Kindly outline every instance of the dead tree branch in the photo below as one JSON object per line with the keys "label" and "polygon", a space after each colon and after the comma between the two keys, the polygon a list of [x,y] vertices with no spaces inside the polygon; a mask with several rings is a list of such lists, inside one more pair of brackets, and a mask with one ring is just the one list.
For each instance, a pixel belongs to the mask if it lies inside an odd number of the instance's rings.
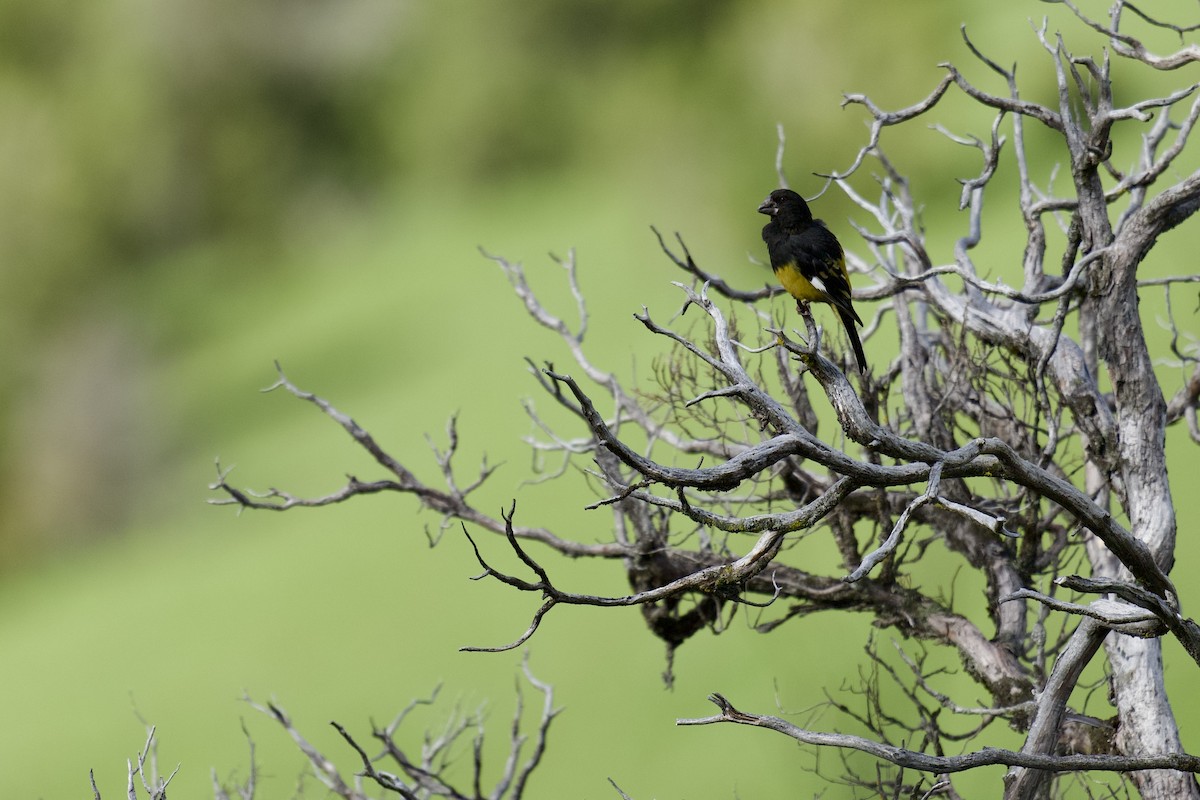
{"label": "dead tree branch", "polygon": [[[1200,115],[1200,83],[1185,83],[1156,96],[1128,98],[1114,90],[1113,58],[1137,69],[1174,70],[1196,60],[1194,44],[1156,56],[1130,30],[1130,24],[1189,36],[1197,29],[1158,20],[1121,0],[1101,23],[1063,1],[1107,52],[1080,55],[1044,23],[1032,30],[1054,91],[1038,103],[1023,95],[1015,66],[1001,66],[962,32],[970,63],[943,63],[944,76],[920,101],[893,112],[858,93],[844,101],[865,111],[871,130],[845,170],[824,173],[865,217],[843,241],[865,315],[864,341],[879,353],[876,372],[849,380],[836,345],[806,308],[796,331],[776,323],[778,289],[765,269],[761,288],[740,289],[700,265],[677,233],[678,253],[653,229],[663,254],[684,274],[683,311],[666,322],[644,307],[634,318],[662,350],[648,385],[630,386],[592,359],[587,342],[589,317],[573,252],[557,260],[573,305],[570,323],[534,292],[521,265],[491,254],[529,317],[568,347],[570,368],[528,361],[537,387],[575,420],[570,432],[556,430],[526,405],[540,433],[530,444],[540,457],[562,458],[556,481],[574,465],[598,495],[586,512],[611,517],[612,541],[584,544],[551,529],[515,525],[515,503],[497,516],[479,511],[471,497],[494,472],[486,463],[464,482],[454,464],[458,435],[452,418],[438,460],[438,488],[422,480],[350,417],[280,374],[275,386],[316,407],[370,454],[383,474],[315,498],[235,488],[219,465],[213,503],[276,511],[344,502],[362,493],[411,494],[467,536],[484,577],[539,599],[527,629],[510,644],[469,650],[504,651],[529,643],[547,614],[560,606],[639,607],[650,631],[666,643],[668,681],[676,648],[704,630],[721,631],[727,609],[754,608],[760,632],[818,612],[856,610],[875,624],[953,654],[988,698],[963,702],[943,690],[921,656],[890,664],[871,648],[871,674],[894,682],[919,721],[888,712],[877,689],[866,688],[867,712],[836,706],[869,729],[875,739],[811,731],[779,718],[741,712],[715,693],[718,716],[679,722],[680,726],[730,722],[770,729],[809,745],[858,750],[897,768],[927,772],[953,797],[952,774],[986,765],[1007,765],[1006,798],[1042,800],[1063,772],[1127,772],[1144,798],[1200,798],[1197,758],[1184,753],[1163,678],[1161,638],[1174,637],[1200,666],[1200,627],[1183,614],[1187,595],[1171,578],[1178,524],[1166,467],[1166,426],[1184,420],[1199,443],[1200,353],[1171,310],[1169,295],[1197,276],[1155,277],[1142,267],[1161,237],[1200,211],[1200,169],[1188,172],[1191,138]],[[948,147],[965,148],[978,163],[956,185],[961,227],[928,226],[903,166],[882,147],[887,130],[916,121],[932,121]],[[588,593],[562,584],[546,554],[621,560],[632,589],[623,596]],[[339,727],[362,763],[361,775],[396,793],[452,793],[436,768],[387,749],[400,771],[393,776]],[[1101,720],[1071,705],[1084,670],[1103,657],[1116,721]],[[1144,332],[1139,293],[1154,285],[1167,292],[1170,352],[1155,353]],[[987,609],[975,619],[961,613],[946,564],[972,571],[982,584]],[[983,739],[992,720],[1002,720],[1027,737],[1019,752],[983,747],[956,756],[943,751]],[[984,205],[1020,212],[1011,246],[982,247],[993,223]],[[498,568],[478,530],[499,535],[520,564],[517,575]],[[332,793],[352,791],[328,761],[296,738]],[[810,537],[825,537],[838,564],[818,569],[800,547]],[[953,93],[980,112],[958,117],[959,132],[935,118]],[[522,787],[527,773],[509,765],[501,787]],[[544,706],[535,765],[553,713]],[[270,705],[265,710],[298,738],[285,714]],[[900,792],[902,776],[872,783]],[[784,178],[783,133],[775,169]],[[1191,371],[1155,370],[1165,360]]]}

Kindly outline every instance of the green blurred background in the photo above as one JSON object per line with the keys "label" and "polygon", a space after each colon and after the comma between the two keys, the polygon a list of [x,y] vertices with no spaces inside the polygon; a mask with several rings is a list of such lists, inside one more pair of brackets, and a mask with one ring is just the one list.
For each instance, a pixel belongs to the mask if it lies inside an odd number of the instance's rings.
{"label": "green blurred background", "polygon": [[[484,457],[506,464],[476,500],[489,511],[520,497],[519,519],[586,542],[610,537],[608,516],[580,510],[591,497],[578,479],[531,487],[522,397],[538,397],[521,358],[567,360],[561,343],[529,322],[498,269],[477,248],[525,262],[533,283],[568,320],[572,308],[548,253],[575,249],[593,317],[590,344],[595,362],[632,378],[665,349],[630,318],[644,304],[666,319],[681,300],[648,226],[682,233],[701,264],[745,288],[761,285],[758,202],[774,184],[775,123],[786,126],[792,186],[809,195],[821,186],[809,173],[846,167],[867,134],[861,109],[839,110],[842,91],[865,92],[886,108],[915,102],[940,80],[939,61],[969,62],[958,24],[1001,63],[1021,59],[1027,97],[1050,99],[1052,78],[1026,18],[1061,11],[1045,4],[715,2],[671,0],[412,1],[95,0],[87,4],[0,0],[0,772],[5,797],[87,797],[90,768],[107,798],[123,792],[125,764],[145,739],[139,716],[158,725],[163,765],[182,764],[172,796],[210,797],[210,768],[223,778],[247,772],[243,718],[259,747],[262,797],[289,797],[306,765],[283,733],[238,698],[276,699],[324,752],[352,773],[356,758],[326,724],[334,718],[361,736],[443,682],[439,703],[412,723],[410,743],[456,710],[491,709],[490,775],[498,769],[521,655],[460,654],[458,646],[503,644],[524,630],[536,601],[494,584],[468,581],[479,570],[459,534],[429,550],[423,528],[438,522],[409,499],[383,495],[320,511],[241,514],[204,505],[216,458],[236,467],[234,484],[314,495],[379,471],[334,425],[289,396],[262,393],[278,358],[298,385],[327,397],[434,484],[437,470],[424,436],[443,444],[446,418],[459,412],[463,477]],[[708,715],[705,694],[720,690],[745,709],[803,711],[856,682],[869,620],[828,615],[792,623],[768,638],[750,632],[742,615],[722,637],[699,636],[679,652],[676,689],[662,687],[663,652],[634,611],[559,610],[529,644],[531,667],[564,705],[532,797],[615,797],[607,776],[636,798],[759,796],[819,792],[812,755],[775,736],[725,728],[675,729],[675,717]],[[955,178],[975,174],[974,156],[919,124],[884,141],[925,203],[935,259],[947,259],[962,228]],[[549,562],[552,575],[574,590],[619,594],[627,589],[616,565]],[[994,274],[1018,280],[1020,226],[1015,212],[998,214]],[[986,134],[990,119],[953,97],[933,119],[960,133]],[[1192,271],[1166,254],[1197,246],[1191,230],[1170,235],[1155,256],[1163,274]],[[818,207],[856,251],[846,220],[861,215],[834,191]],[[1099,52],[1095,38],[1058,15],[1078,51]],[[796,719],[845,730],[847,721],[827,710]],[[944,683],[968,704],[981,700],[966,677]],[[1200,711],[1177,689],[1186,736]],[[1195,672],[1172,644],[1167,656],[1184,681]],[[842,774],[837,755],[821,755],[822,772]],[[500,542],[483,537],[489,555],[505,558]],[[1193,305],[1175,313],[1194,332]]]}

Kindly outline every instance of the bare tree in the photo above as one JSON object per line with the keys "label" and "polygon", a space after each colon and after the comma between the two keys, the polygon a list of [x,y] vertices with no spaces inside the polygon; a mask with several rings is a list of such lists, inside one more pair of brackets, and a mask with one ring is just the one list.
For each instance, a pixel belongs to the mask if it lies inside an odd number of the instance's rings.
{"label": "bare tree", "polygon": [[[560,710],[554,706],[554,689],[531,674],[527,656],[522,665],[525,679],[543,698],[530,736],[522,692],[518,686],[516,706],[509,730],[509,748],[503,766],[492,785],[485,785],[483,749],[485,726],[483,709],[471,713],[453,712],[438,731],[426,731],[418,752],[404,745],[399,732],[417,707],[435,705],[437,689],[430,698],[413,700],[385,726],[372,724],[371,737],[375,754],[371,755],[346,727],[335,721],[330,723],[351,749],[362,769],[346,772],[307,739],[283,708],[272,702],[261,704],[246,696],[244,702],[279,725],[303,754],[313,776],[327,794],[347,800],[369,800],[376,785],[405,800],[430,800],[437,797],[452,800],[522,800],[528,781],[544,757],[550,725]],[[128,762],[127,799],[138,800],[137,781],[149,800],[167,800],[167,788],[179,767],[164,779],[159,775],[156,730],[148,725],[146,743],[136,759]],[[257,796],[259,775],[254,741],[243,724],[249,748],[248,776],[240,782],[222,782],[214,769],[212,779],[214,800],[253,800]],[[451,768],[465,742],[470,754],[470,768],[466,777]],[[94,800],[103,800],[93,773],[90,777]],[[302,778],[295,796],[304,794]]]}
{"label": "bare tree", "polygon": [[[126,795],[129,800],[137,800],[138,796],[137,788],[139,783],[149,800],[167,800],[167,788],[179,770],[179,765],[165,778],[159,773],[156,733],[155,726],[147,726],[147,740],[135,758],[127,760],[127,778]],[[96,782],[94,772],[89,775],[94,800],[101,800],[101,794]]]}
{"label": "bare tree", "polygon": [[[580,421],[568,434],[534,416],[545,434],[533,447],[585,467],[601,491],[592,509],[612,513],[613,540],[588,544],[517,520],[516,506],[497,518],[473,505],[472,494],[492,473],[488,466],[464,486],[453,466],[457,439],[452,421],[437,487],[424,481],[347,415],[280,375],[277,387],[316,405],[373,456],[385,474],[313,499],[237,488],[218,465],[217,502],[270,510],[329,505],[374,492],[406,492],[470,536],[485,575],[541,599],[531,623],[502,651],[529,641],[546,615],[563,605],[636,606],[669,652],[740,608],[755,607],[761,631],[826,610],[856,610],[909,641],[892,658],[869,645],[863,710],[838,705],[873,734],[870,738],[807,730],[780,718],[739,710],[722,694],[711,695],[717,713],[679,725],[727,723],[765,727],[810,746],[862,751],[888,768],[850,771],[848,780],[889,796],[956,796],[954,774],[986,765],[1006,764],[1005,797],[1042,798],[1064,788],[1063,775],[1092,771],[1123,774],[1145,798],[1200,798],[1200,758],[1184,753],[1163,678],[1161,639],[1173,635],[1200,664],[1200,629],[1182,614],[1182,598],[1171,580],[1177,524],[1166,468],[1165,428],[1183,422],[1199,444],[1200,367],[1196,345],[1172,325],[1170,352],[1151,352],[1139,313],[1139,294],[1153,286],[1167,296],[1200,275],[1144,280],[1138,271],[1159,238],[1200,209],[1200,173],[1183,157],[1200,111],[1198,83],[1124,105],[1113,97],[1112,64],[1163,72],[1190,69],[1200,54],[1195,43],[1158,55],[1129,32],[1192,34],[1117,0],[1106,21],[1066,4],[1106,49],[1100,56],[1077,56],[1044,25],[1033,30],[1053,71],[1058,97],[1045,105],[1022,97],[1016,75],[963,39],[995,92],[951,64],[933,92],[911,107],[887,112],[862,94],[845,97],[871,115],[870,136],[847,169],[825,176],[866,214],[859,248],[849,247],[859,307],[874,312],[864,331],[876,368],[853,386],[845,355],[831,350],[805,308],[800,338],[769,315],[774,290],[741,291],[701,267],[680,240],[662,249],[693,280],[679,286],[691,316],[666,322],[644,310],[635,318],[667,348],[652,386],[633,388],[592,360],[583,346],[589,320],[573,256],[561,261],[579,320],[571,325],[541,303],[518,264],[493,256],[533,320],[562,338],[575,360],[571,370],[530,366],[542,389]],[[908,180],[881,144],[887,128],[932,119],[954,90],[992,113],[993,122],[981,136],[944,131],[948,145],[977,152],[979,172],[960,182],[966,232],[924,231]],[[959,612],[946,585],[917,587],[904,576],[941,547],[969,564],[986,584],[986,620]],[[634,591],[624,597],[583,594],[556,583],[544,562],[546,553],[621,560]],[[985,197],[1022,215],[1025,240],[977,264]],[[939,690],[925,648],[951,651],[991,701],[963,704]],[[1115,713],[1103,719],[1074,706],[1083,670],[1101,655]],[[840,571],[821,573],[791,555],[798,540],[829,535],[842,559]],[[520,576],[492,567],[480,531],[503,536],[528,573]],[[988,728],[999,720],[1026,736],[1020,751],[988,747]],[[902,687],[911,714],[888,713],[875,684],[884,679]],[[1053,134],[1055,152],[1033,152],[1025,129],[1032,124]],[[955,244],[950,264],[931,259],[930,237]],[[1002,164],[1016,171],[1015,191],[994,178]],[[1155,362],[1176,377],[1164,391]],[[818,436],[832,409],[836,435]],[[885,362],[886,338],[900,345],[896,358]],[[365,775],[408,796],[382,780],[365,759]]]}

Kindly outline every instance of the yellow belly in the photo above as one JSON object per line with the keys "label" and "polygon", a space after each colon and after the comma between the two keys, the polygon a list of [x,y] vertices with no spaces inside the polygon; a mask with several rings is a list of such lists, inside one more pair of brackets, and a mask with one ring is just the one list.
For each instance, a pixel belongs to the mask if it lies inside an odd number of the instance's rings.
{"label": "yellow belly", "polygon": [[807,279],[801,273],[796,267],[788,265],[775,268],[775,274],[777,278],[790,295],[800,300],[811,302],[830,302],[827,293],[817,288]]}

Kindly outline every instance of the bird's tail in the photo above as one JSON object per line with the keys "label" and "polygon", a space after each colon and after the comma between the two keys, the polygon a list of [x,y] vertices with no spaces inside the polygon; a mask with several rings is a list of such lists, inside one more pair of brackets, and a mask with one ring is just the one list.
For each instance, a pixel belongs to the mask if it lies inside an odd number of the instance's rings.
{"label": "bird's tail", "polygon": [[838,308],[837,311],[844,325],[858,364],[861,374],[867,373],[867,363],[862,344],[856,329],[854,313]]}

